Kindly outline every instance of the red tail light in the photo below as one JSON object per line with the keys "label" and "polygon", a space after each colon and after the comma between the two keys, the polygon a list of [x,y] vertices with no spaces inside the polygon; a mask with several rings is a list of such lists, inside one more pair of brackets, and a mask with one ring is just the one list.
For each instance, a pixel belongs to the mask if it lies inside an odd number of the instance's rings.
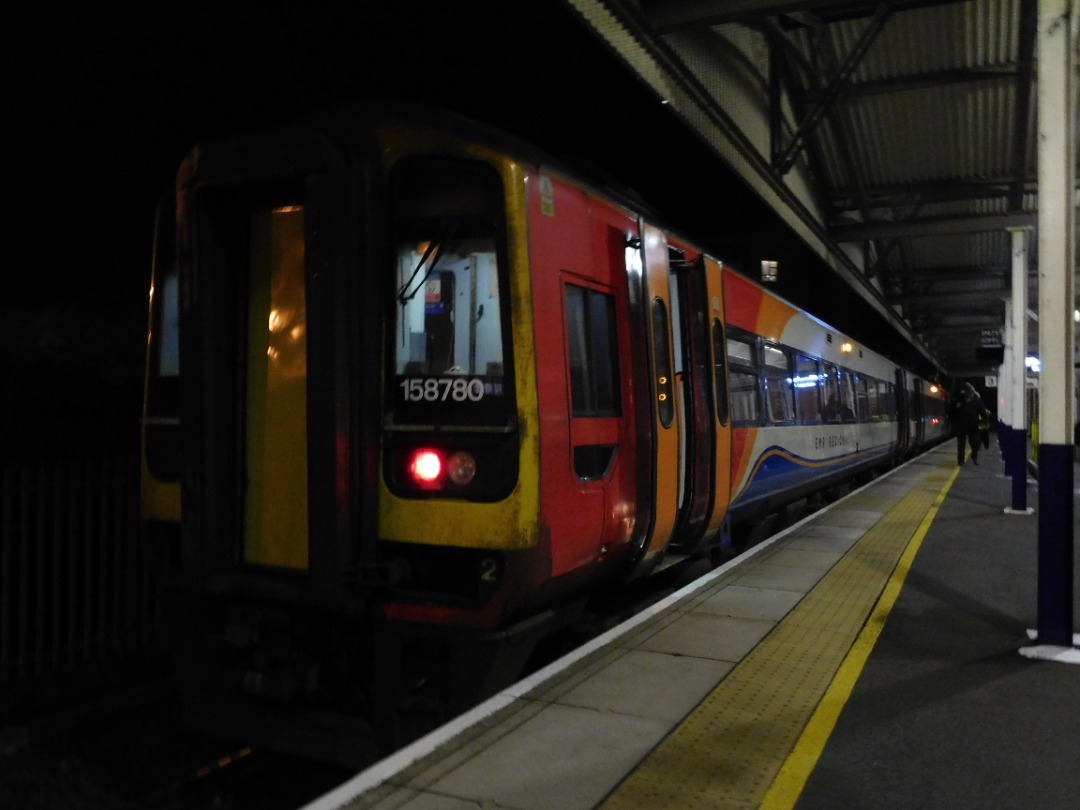
{"label": "red tail light", "polygon": [[442,459],[436,451],[429,449],[418,449],[413,452],[408,468],[415,484],[422,487],[431,487],[436,485],[442,473]]}

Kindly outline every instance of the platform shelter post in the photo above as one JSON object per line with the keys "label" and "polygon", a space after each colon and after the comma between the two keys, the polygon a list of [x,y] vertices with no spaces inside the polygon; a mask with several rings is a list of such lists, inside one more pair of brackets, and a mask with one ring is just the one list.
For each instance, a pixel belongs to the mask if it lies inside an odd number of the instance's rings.
{"label": "platform shelter post", "polygon": [[1074,647],[1073,624],[1073,519],[1075,398],[1073,361],[1075,348],[1074,313],[1076,125],[1077,6],[1075,0],[1039,0],[1037,41],[1038,167],[1038,232],[1040,389],[1039,402],[1038,598],[1037,643],[1041,646]]}

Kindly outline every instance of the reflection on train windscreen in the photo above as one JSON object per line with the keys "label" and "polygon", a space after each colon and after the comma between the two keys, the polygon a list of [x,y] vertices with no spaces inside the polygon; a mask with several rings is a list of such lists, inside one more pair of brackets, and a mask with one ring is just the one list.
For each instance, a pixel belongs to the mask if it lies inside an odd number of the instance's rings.
{"label": "reflection on train windscreen", "polygon": [[498,246],[502,219],[501,185],[489,166],[471,161],[412,159],[397,166],[393,176],[395,253],[392,399],[395,423],[434,424],[501,425],[507,422],[503,310]]}

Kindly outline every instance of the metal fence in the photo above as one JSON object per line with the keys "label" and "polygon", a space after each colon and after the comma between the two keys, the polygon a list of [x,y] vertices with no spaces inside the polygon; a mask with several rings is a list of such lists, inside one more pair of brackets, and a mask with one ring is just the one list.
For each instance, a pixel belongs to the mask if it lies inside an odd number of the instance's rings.
{"label": "metal fence", "polygon": [[0,468],[0,692],[22,689],[47,676],[72,674],[89,665],[99,665],[147,650],[155,638],[157,607],[151,567],[140,541],[138,526],[138,468],[134,455],[25,463]]}

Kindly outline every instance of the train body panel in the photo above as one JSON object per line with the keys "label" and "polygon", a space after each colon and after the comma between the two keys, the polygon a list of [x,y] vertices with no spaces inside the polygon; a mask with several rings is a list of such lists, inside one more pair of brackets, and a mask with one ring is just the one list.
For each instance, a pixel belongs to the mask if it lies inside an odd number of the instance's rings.
{"label": "train body panel", "polygon": [[[143,517],[150,534],[166,538],[173,618],[185,655],[211,672],[226,657],[232,674],[218,676],[255,693],[317,694],[331,671],[338,683],[383,659],[371,639],[393,636],[508,638],[579,611],[592,593],[647,576],[674,554],[719,554],[736,522],[747,522],[852,476],[877,468],[944,437],[943,401],[929,384],[742,276],[635,204],[556,168],[542,155],[452,116],[408,114],[313,123],[198,147],[178,174],[175,250],[167,238],[155,262],[144,424]],[[284,637],[285,656],[246,640]],[[348,656],[334,645],[348,638]]]}
{"label": "train body panel", "polygon": [[530,239],[534,296],[535,338],[540,403],[542,515],[543,529],[561,540],[553,550],[551,575],[555,577],[581,572],[620,555],[633,531],[635,513],[627,513],[623,505],[635,502],[636,472],[635,414],[621,407],[634,383],[634,370],[617,350],[629,340],[628,296],[624,280],[622,248],[626,236],[638,226],[629,214],[593,197],[558,176],[538,172],[530,177]]}
{"label": "train body panel", "polygon": [[729,332],[729,356],[736,382],[732,389],[734,419],[732,459],[732,509],[741,519],[777,508],[837,480],[888,462],[896,452],[896,415],[892,379],[897,368],[887,359],[852,341],[829,326],[772,295],[768,290],[729,270],[724,276]]}

